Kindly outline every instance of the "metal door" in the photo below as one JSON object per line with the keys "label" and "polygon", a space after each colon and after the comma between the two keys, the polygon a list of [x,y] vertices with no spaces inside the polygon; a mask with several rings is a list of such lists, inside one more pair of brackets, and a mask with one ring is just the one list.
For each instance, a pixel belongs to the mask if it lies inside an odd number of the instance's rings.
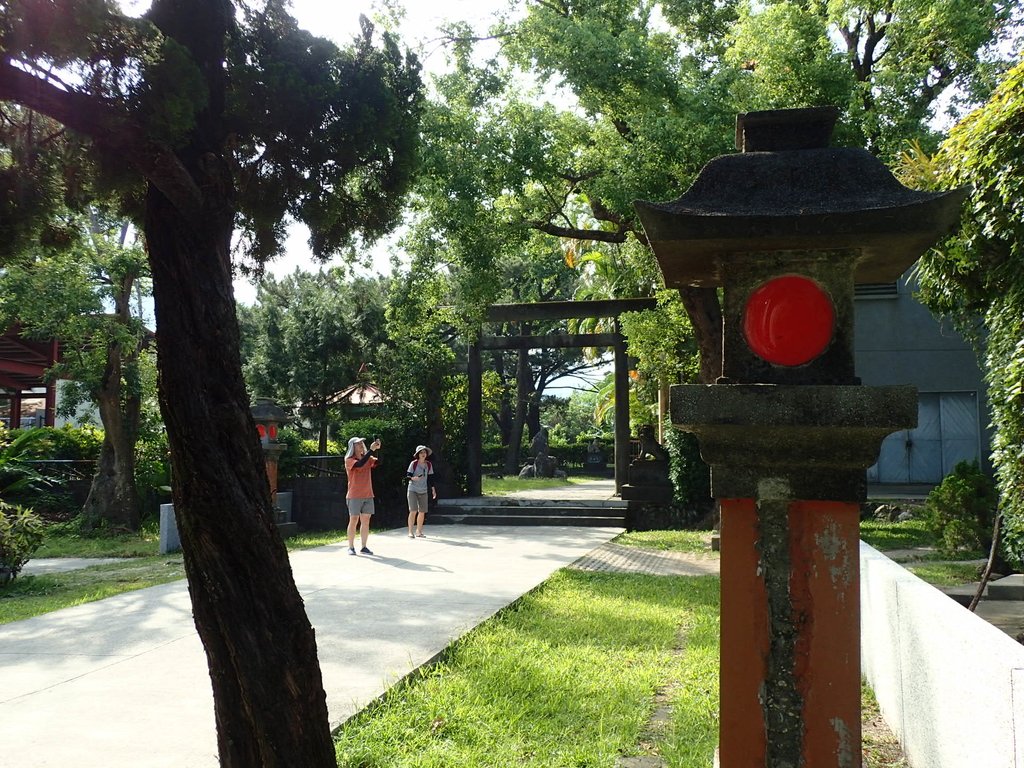
{"label": "metal door", "polygon": [[980,429],[976,392],[956,392],[952,393],[919,393],[918,426],[911,430],[902,430],[886,437],[881,446],[878,462],[868,470],[868,482],[884,484],[939,484],[959,461],[979,460],[980,454]]}

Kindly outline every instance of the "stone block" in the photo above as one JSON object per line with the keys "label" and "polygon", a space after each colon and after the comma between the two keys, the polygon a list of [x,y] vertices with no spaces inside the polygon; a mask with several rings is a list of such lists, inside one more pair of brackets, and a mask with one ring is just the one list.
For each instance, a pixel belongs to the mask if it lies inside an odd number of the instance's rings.
{"label": "stone block", "polygon": [[165,554],[180,551],[181,547],[180,539],[177,530],[173,504],[160,504],[159,554]]}
{"label": "stone block", "polygon": [[988,585],[987,594],[989,599],[1002,600],[1024,600],[1024,574],[1014,574],[995,581],[991,581]]}

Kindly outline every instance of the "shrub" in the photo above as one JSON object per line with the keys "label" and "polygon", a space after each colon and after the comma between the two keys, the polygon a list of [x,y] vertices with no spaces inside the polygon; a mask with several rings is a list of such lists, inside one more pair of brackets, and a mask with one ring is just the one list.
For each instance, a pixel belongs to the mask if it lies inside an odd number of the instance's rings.
{"label": "shrub", "polygon": [[991,545],[991,534],[998,497],[993,481],[981,471],[977,462],[964,462],[957,463],[952,472],[928,495],[925,504],[925,519],[929,529],[938,539],[943,550],[952,553],[968,550],[987,550]]}
{"label": "shrub", "polygon": [[79,426],[67,425],[60,427],[43,427],[38,430],[47,436],[47,450],[45,456],[38,457],[54,460],[96,461],[101,451],[103,440],[103,431],[96,426],[87,424]]}
{"label": "shrub", "polygon": [[41,474],[33,464],[40,454],[49,449],[49,438],[47,432],[41,429],[22,429],[9,431],[0,429],[0,496],[9,497],[14,494],[30,492],[51,482]]}
{"label": "shrub", "polygon": [[140,494],[147,495],[163,487],[169,486],[170,480],[169,448],[166,433],[161,430],[140,436],[135,446],[135,478]]}
{"label": "shrub", "polygon": [[674,504],[687,512],[680,515],[682,526],[693,525],[705,518],[714,507],[714,501],[711,497],[710,470],[701,457],[698,442],[694,435],[673,428],[665,434],[665,445],[670,457],[670,475],[674,488]]}
{"label": "shrub", "polygon": [[[9,571],[9,579],[15,578],[43,541],[43,523],[30,509],[0,501],[0,571]],[[0,581],[4,580],[0,575]]]}

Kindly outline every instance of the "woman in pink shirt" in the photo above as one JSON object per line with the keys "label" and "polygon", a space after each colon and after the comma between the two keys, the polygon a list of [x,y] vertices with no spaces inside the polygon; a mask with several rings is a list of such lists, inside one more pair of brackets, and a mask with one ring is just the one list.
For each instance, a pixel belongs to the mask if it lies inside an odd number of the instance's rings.
{"label": "woman in pink shirt", "polygon": [[371,516],[374,512],[374,495],[372,485],[371,471],[378,463],[377,453],[381,444],[379,438],[375,438],[368,451],[364,439],[360,437],[353,437],[348,442],[348,447],[345,457],[345,466],[348,483],[346,498],[349,513],[348,532],[349,555],[355,555],[355,536],[357,523],[360,527],[361,541],[361,553],[367,555],[374,554],[367,546]]}

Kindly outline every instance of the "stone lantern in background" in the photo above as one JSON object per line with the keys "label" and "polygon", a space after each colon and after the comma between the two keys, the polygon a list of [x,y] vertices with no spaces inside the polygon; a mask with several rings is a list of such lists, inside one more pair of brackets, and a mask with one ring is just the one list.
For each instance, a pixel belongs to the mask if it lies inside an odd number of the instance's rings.
{"label": "stone lantern in background", "polygon": [[802,765],[811,768],[855,768],[860,765],[859,506],[866,497],[866,474],[887,434],[916,425],[917,391],[911,386],[861,387],[854,371],[854,284],[895,282],[912,263],[957,221],[964,192],[922,193],[905,188],[866,150],[827,147],[838,112],[832,107],[742,114],[737,121],[737,153],[710,161],[686,193],[671,203],[635,203],[667,286],[716,286],[724,290],[722,374],[715,385],[672,386],[670,411],[673,426],[696,434],[712,474],[712,492],[721,505],[721,708],[719,754],[722,768]]}
{"label": "stone lantern in background", "polygon": [[271,498],[275,511],[275,523],[285,523],[285,512],[278,505],[278,465],[280,456],[286,446],[277,442],[279,427],[288,421],[285,411],[270,398],[257,397],[250,409],[265,456],[267,477],[270,485]]}

